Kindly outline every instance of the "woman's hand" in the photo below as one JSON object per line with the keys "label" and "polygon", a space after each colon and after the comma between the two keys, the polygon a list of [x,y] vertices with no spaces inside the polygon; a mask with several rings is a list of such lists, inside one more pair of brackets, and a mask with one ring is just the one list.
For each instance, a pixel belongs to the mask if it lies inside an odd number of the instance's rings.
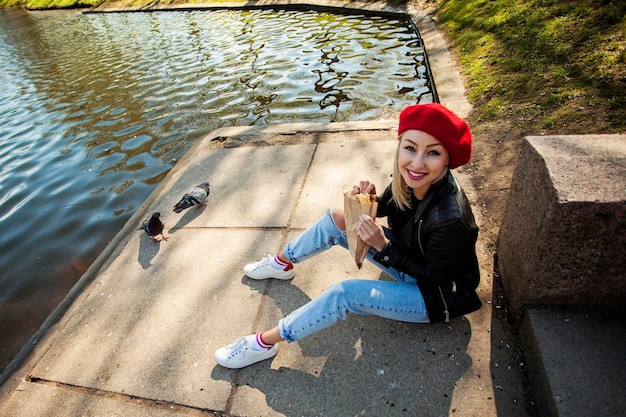
{"label": "woman's hand", "polygon": [[359,218],[359,224],[357,230],[358,234],[363,241],[380,252],[388,241],[384,234],[382,226],[374,219],[370,216],[364,213],[362,213]]}
{"label": "woman's hand", "polygon": [[378,194],[376,194],[376,189],[375,184],[371,182],[366,180],[361,180],[363,181],[360,181],[358,186],[354,186],[353,188],[356,193],[369,194],[373,197],[374,197]]}

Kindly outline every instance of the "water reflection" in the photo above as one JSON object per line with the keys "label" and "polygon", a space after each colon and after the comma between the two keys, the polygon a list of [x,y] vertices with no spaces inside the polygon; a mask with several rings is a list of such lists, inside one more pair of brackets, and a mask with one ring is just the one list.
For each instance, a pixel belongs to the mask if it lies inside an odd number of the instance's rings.
{"label": "water reflection", "polygon": [[28,12],[17,8],[0,10],[0,133],[0,316],[1,364],[5,365],[177,161],[200,137],[220,127],[302,122],[358,121],[396,116],[400,109],[412,103],[434,99],[420,38],[406,22],[374,18],[311,12],[244,11],[176,12],[83,15],[76,11]]}

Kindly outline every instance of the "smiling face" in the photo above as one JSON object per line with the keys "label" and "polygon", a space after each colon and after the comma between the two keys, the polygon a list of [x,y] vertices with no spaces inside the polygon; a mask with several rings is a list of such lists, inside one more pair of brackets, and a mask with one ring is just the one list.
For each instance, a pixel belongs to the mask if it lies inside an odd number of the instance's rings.
{"label": "smiling face", "polygon": [[445,176],[449,162],[449,154],[446,148],[434,137],[422,131],[416,130],[406,130],[400,137],[397,162],[399,170],[408,187],[412,188],[416,198],[421,200],[431,185]]}

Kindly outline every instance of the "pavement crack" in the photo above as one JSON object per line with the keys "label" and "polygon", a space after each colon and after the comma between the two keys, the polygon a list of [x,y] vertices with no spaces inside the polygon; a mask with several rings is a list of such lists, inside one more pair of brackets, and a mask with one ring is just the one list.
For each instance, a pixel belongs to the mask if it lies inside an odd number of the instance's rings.
{"label": "pavement crack", "polygon": [[34,377],[29,377],[28,382],[44,385],[53,388],[71,391],[78,394],[85,395],[102,399],[111,400],[143,408],[157,410],[173,412],[190,416],[204,417],[208,416],[221,417],[227,417],[227,414],[216,410],[211,410],[164,400],[152,399],[111,391],[48,380]]}

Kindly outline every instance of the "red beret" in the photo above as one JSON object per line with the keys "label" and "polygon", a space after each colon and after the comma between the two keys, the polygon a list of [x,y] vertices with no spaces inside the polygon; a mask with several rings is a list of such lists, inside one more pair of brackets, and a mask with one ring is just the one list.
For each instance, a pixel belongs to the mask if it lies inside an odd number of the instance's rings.
{"label": "red beret", "polygon": [[405,131],[413,129],[422,131],[429,134],[434,137],[445,146],[449,153],[450,162],[448,168],[453,169],[468,163],[471,157],[472,143],[472,137],[469,127],[465,121],[457,116],[441,104],[437,103],[430,103],[407,106],[400,114],[399,118],[398,137]]}

